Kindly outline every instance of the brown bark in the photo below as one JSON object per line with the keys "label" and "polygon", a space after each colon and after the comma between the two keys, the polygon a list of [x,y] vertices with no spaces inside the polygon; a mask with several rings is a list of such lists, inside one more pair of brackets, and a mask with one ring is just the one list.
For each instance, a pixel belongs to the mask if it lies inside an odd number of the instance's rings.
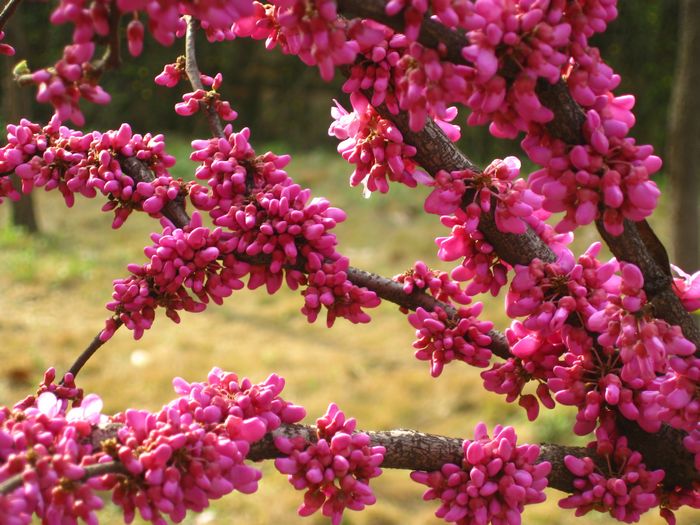
{"label": "brown bark", "polygon": [[669,145],[667,154],[672,204],[671,210],[673,229],[674,258],[677,264],[685,270],[692,273],[700,268],[700,238],[698,232],[700,225],[700,216],[698,206],[698,198],[700,190],[700,119],[700,98],[696,95],[700,84],[700,55],[700,0],[681,0],[680,13],[680,31],[676,70],[672,95],[669,123]]}

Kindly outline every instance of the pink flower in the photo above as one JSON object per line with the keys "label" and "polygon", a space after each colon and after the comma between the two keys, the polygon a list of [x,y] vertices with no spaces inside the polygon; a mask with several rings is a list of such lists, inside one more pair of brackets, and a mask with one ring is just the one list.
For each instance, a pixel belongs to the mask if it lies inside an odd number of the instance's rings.
{"label": "pink flower", "polygon": [[292,439],[282,436],[277,436],[274,441],[276,446],[284,456],[275,460],[275,466],[282,474],[287,474],[290,482],[297,490],[306,490],[303,503],[298,511],[301,516],[308,516],[321,509],[324,516],[330,517],[333,525],[339,525],[344,509],[359,510],[375,503],[376,499],[369,485],[369,480],[382,474],[379,466],[383,460],[385,449],[380,446],[371,446],[369,435],[355,431],[356,423],[353,418],[346,419],[344,414],[335,404],[331,403],[325,415],[317,420],[317,442],[309,444],[298,438]]}
{"label": "pink flower", "polygon": [[676,294],[681,300],[686,310],[692,312],[700,308],[700,271],[690,275],[685,272],[675,265],[670,265],[674,271],[681,278],[674,278],[674,285],[673,289]]}
{"label": "pink flower", "polygon": [[476,426],[474,440],[465,440],[463,444],[464,459],[461,465],[446,463],[440,471],[428,472],[418,471],[410,473],[412,480],[430,487],[423,495],[424,500],[440,499],[442,504],[435,513],[439,518],[459,525],[497,523],[516,525],[520,523],[524,505],[545,501],[544,490],[548,483],[547,476],[552,468],[549,462],[537,462],[540,448],[536,445],[517,445],[515,432],[512,427],[495,426],[493,438],[489,438],[486,427],[482,422]]}

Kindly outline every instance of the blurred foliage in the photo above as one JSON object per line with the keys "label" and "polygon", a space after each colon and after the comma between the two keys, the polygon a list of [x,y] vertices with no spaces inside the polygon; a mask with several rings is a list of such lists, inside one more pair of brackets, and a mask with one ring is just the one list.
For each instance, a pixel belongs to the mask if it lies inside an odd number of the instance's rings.
{"label": "blurred foliage", "polygon": [[[295,149],[334,148],[337,143],[327,137],[332,99],[337,98],[348,107],[347,97],[340,89],[342,82],[339,74],[330,85],[322,82],[316,69],[305,66],[297,58],[266,50],[263,42],[242,39],[231,42],[208,44],[202,38],[198,60],[202,71],[211,74],[221,71],[225,78],[223,93],[240,116],[234,125],[252,127],[257,142],[276,142]],[[637,110],[638,124],[634,134],[640,141],[653,144],[663,153],[669,98],[676,52],[678,4],[675,0],[638,0],[620,2],[620,18],[610,26],[607,33],[594,39],[594,44],[599,45],[603,56],[623,78],[620,92],[633,92],[638,99]],[[173,62],[182,51],[181,41],[169,48],[162,47],[147,36],[143,56],[132,58],[124,51],[122,68],[107,74],[102,83],[114,99],[108,107],[83,104],[89,126],[97,129],[116,128],[127,114],[133,127],[139,131],[186,133],[189,137],[208,134],[202,119],[186,119],[176,115],[171,108],[179,100],[184,87],[170,89],[155,85],[152,80],[165,63]],[[60,54],[62,47],[69,39],[69,27],[46,26],[51,4],[31,2],[25,5],[11,24],[20,24],[27,33],[31,48],[30,67],[35,68],[51,64]],[[462,144],[465,150],[479,162],[517,152],[517,143],[494,140],[484,128],[469,129],[464,126]],[[48,117],[50,111],[44,106],[34,118]]]}

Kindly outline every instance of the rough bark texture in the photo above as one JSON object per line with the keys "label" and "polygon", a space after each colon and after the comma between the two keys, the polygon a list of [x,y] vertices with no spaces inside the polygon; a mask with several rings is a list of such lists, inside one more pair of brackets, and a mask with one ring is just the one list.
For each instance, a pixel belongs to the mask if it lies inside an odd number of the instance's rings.
{"label": "rough bark texture", "polygon": [[698,207],[698,198],[700,190],[700,101],[698,94],[700,78],[700,0],[681,0],[679,45],[670,112],[668,149],[667,156],[671,195],[673,204],[671,209],[674,240],[674,259],[679,266],[690,273],[700,269],[700,252],[699,239],[700,217]]}
{"label": "rough bark texture", "polygon": [[[461,465],[464,458],[462,449],[463,439],[423,433],[406,429],[383,431],[365,431],[370,436],[372,444],[384,446],[386,450],[382,468],[433,471],[438,470],[446,463]],[[552,444],[542,444],[539,461],[549,461],[554,466],[549,477],[549,486],[568,493],[573,491],[573,476],[564,466],[563,458],[567,455],[581,457],[590,456],[602,467],[605,463],[603,459],[595,456],[590,450],[582,447],[570,447]],[[277,430],[265,436],[263,440],[252,445],[249,459],[261,460],[281,456],[273,444],[274,435],[283,435],[288,437],[303,436],[308,443],[317,441],[315,427],[299,425],[284,425]]]}

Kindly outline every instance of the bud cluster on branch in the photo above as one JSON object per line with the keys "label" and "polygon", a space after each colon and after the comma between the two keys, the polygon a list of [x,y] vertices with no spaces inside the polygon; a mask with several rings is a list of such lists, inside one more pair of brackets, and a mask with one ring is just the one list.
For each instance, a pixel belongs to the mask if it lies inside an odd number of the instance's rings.
{"label": "bud cluster on branch", "polygon": [[[634,96],[614,94],[621,80],[589,41],[617,17],[616,0],[272,0],[58,0],[50,22],[73,25],[72,40],[55,66],[31,71],[26,62],[14,69],[17,82],[37,85],[37,101],[53,105],[56,114],[45,126],[25,120],[7,126],[7,143],[0,148],[0,199],[38,188],[59,189],[69,207],[77,195],[106,198],[103,210],[114,212],[113,228],[119,228],[133,211],[144,212],[162,223],[145,249],[146,263],[128,265],[129,276],[115,280],[106,325],[57,386],[50,370],[37,394],[0,413],[0,511],[7,523],[28,524],[34,514],[47,523],[96,523],[102,501],[94,491],[107,490],[130,522],[136,513],[152,523],[178,522],[229,492],[253,493],[262,474],[245,462],[270,458],[296,489],[305,491],[301,516],[320,511],[338,525],[345,509],[360,510],[376,501],[369,482],[385,468],[411,468],[411,478],[429,487],[423,498],[441,500],[436,516],[457,524],[519,524],[525,504],[542,502],[548,485],[569,493],[559,504],[581,515],[596,509],[628,523],[655,506],[670,524],[679,506],[700,507],[700,331],[689,314],[700,305],[700,279],[670,265],[664,247],[647,223],[661,193],[652,178],[662,161],[632,137]],[[416,333],[415,354],[436,378],[454,360],[482,369],[483,387],[521,405],[531,421],[558,404],[576,407],[573,432],[593,439],[586,449],[547,444],[518,446],[513,428],[477,426],[473,439],[459,440],[407,431],[363,432],[333,402],[314,427],[298,425],[305,410],[278,397],[285,382],[275,374],[259,385],[214,368],[205,383],[174,382],[178,398],[156,413],[131,409],[111,417],[101,414],[101,400],[76,388],[73,379],[89,358],[123,325],[138,339],[154,324],[159,309],[177,323],[182,312],[200,312],[246,286],[275,294],[284,284],[304,297],[301,311],[311,323],[324,311],[329,328],[339,318],[366,324],[381,299],[397,304]],[[365,195],[388,192],[393,184],[430,187],[423,209],[448,229],[436,239],[438,257],[453,266],[450,272],[435,271],[420,261],[391,280],[350,266],[332,230],[347,218],[345,212],[295,182],[286,171],[290,156],[253,150],[250,130],[222,124],[238,116],[224,96],[223,76],[198,71],[194,36],[202,30],[210,42],[251,38],[317,67],[324,81],[341,71],[350,106],[335,101],[329,135],[341,140],[337,150],[352,167],[351,186],[363,185]],[[109,95],[98,85],[101,74],[120,63],[120,37],[126,36],[129,54],[140,56],[146,32],[164,46],[184,37],[185,55],[166,65],[154,82],[173,89],[186,79],[192,88],[173,109],[183,117],[204,113],[213,136],[193,140],[190,159],[199,163],[192,181],[174,179],[163,135],[133,133],[129,124],[105,133],[73,130],[66,123],[85,124],[79,102],[108,103]],[[460,135],[458,105],[468,110],[467,125],[486,125],[494,138],[522,138],[521,148],[538,170],[522,177],[520,160],[513,155],[479,168],[454,145]],[[616,258],[600,261],[601,242],[577,256],[569,248],[577,227],[593,223]],[[499,334],[473,298],[486,292],[504,297],[511,326]],[[21,1],[9,0],[0,15],[0,31]],[[2,42],[0,55],[13,50]]]}

